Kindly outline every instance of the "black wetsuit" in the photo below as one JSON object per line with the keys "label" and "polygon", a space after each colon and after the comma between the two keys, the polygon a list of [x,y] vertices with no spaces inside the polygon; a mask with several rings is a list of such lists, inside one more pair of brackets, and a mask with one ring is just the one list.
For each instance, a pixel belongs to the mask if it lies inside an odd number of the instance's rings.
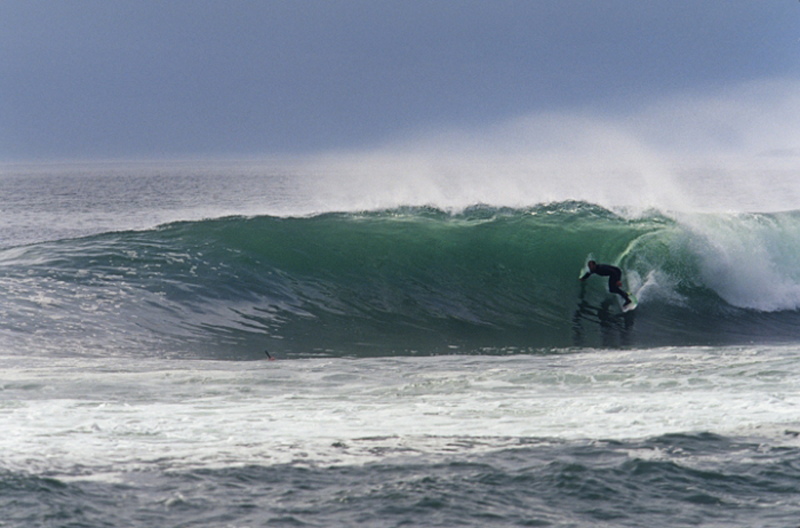
{"label": "black wetsuit", "polygon": [[594,273],[601,276],[608,276],[609,280],[608,284],[609,292],[617,294],[624,298],[626,304],[631,301],[627,293],[620,288],[617,284],[621,280],[622,272],[619,268],[611,265],[603,264],[596,264],[594,271],[588,271],[580,280],[584,280]]}

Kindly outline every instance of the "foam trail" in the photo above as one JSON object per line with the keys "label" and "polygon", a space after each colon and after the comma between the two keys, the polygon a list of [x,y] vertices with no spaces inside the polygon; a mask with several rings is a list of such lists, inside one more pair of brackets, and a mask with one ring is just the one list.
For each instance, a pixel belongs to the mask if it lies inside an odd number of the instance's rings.
{"label": "foam trail", "polygon": [[241,464],[288,464],[357,465],[395,456],[452,456],[453,442],[461,440],[466,453],[518,446],[514,438],[529,437],[554,440],[613,439],[620,441],[688,431],[710,431],[718,434],[757,435],[764,441],[796,446],[797,437],[782,434],[787,427],[795,428],[800,368],[789,350],[778,348],[759,351],[667,348],[649,351],[604,351],[541,357],[524,354],[506,357],[371,358],[356,362],[324,359],[282,360],[275,363],[191,361],[26,358],[23,367],[1,355],[7,390],[20,404],[7,407],[0,416],[0,423],[8,433],[0,437],[6,467],[51,471],[85,479],[87,467],[103,478],[118,472],[139,472],[144,464],[156,463],[173,470]]}

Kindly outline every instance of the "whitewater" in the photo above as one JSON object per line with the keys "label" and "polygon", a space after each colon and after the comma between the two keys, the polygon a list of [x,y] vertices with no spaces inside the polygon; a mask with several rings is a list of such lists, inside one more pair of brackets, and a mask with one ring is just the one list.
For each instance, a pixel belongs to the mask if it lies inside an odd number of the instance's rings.
{"label": "whitewater", "polygon": [[[668,162],[618,128],[582,126],[578,139],[546,126],[553,148],[531,154],[510,141],[520,127],[536,135],[542,121],[510,124],[476,155],[483,138],[446,136],[368,153],[336,153],[310,158],[251,161],[5,164],[0,171],[0,295],[0,526],[796,526],[800,513],[800,270],[800,186],[791,152],[749,157],[739,152],[691,166]],[[588,254],[620,267],[641,305],[626,315],[599,277],[580,283],[578,276]],[[568,152],[587,149],[601,137],[590,164]]]}

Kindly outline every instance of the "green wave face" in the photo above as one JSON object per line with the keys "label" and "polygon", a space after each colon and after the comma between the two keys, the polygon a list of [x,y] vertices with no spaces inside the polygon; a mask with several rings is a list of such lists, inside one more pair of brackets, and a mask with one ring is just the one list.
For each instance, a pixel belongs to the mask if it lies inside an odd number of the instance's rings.
{"label": "green wave face", "polygon": [[[118,336],[110,341],[124,351],[126,340],[181,354],[243,358],[263,355],[264,348],[285,355],[331,354],[364,356],[388,354],[505,353],[584,347],[742,343],[756,341],[795,341],[799,335],[800,278],[795,265],[800,237],[800,215],[789,213],[774,215],[670,217],[657,213],[628,218],[589,204],[568,202],[521,210],[476,207],[457,214],[421,208],[354,214],[328,214],[304,218],[240,217],[172,224],[151,231],[116,233],[8,250],[1,255],[0,286],[8,303],[5,326],[14,327],[22,350],[33,340],[19,325],[60,336],[58,346],[93,348],[85,335]],[[639,297],[640,307],[624,316],[604,277],[576,280],[590,252],[597,261],[615,264],[624,271],[625,286]],[[36,311],[28,307],[37,298],[46,299]]]}

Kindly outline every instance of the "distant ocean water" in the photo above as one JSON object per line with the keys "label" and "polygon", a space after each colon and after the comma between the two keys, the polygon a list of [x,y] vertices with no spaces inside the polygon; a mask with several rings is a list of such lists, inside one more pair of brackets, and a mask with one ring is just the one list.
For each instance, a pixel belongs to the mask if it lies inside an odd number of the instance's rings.
{"label": "distant ocean water", "polygon": [[[467,198],[460,207],[404,196],[397,202],[361,197],[350,206],[338,194],[325,201],[331,174],[316,176],[293,164],[111,164],[6,166],[0,171],[0,290],[3,300],[0,310],[0,526],[800,526],[800,267],[800,212],[767,203],[724,210],[625,207],[565,191],[556,201],[522,197],[512,205]],[[602,278],[576,280],[590,251],[597,260],[620,265],[641,306],[624,316]],[[705,192],[735,204],[732,184],[703,182]]]}

